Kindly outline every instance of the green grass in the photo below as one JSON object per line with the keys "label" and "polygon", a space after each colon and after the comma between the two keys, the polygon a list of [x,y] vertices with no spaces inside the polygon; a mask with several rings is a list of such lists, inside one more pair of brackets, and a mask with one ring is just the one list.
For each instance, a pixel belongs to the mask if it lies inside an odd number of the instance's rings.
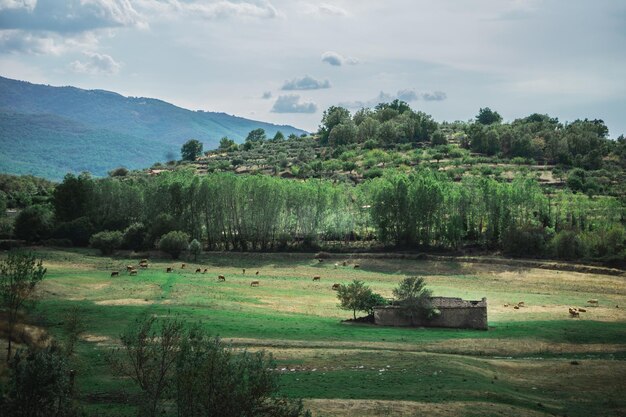
{"label": "green grass", "polygon": [[[211,254],[181,270],[178,262],[151,259],[151,268],[134,276],[110,277],[110,270],[122,270],[137,260],[102,257],[88,250],[40,250],[49,271],[41,288],[41,297],[31,315],[34,323],[44,324],[54,337],[62,339],[63,316],[72,306],[79,306],[90,336],[78,344],[77,362],[80,397],[88,410],[106,415],[132,415],[133,405],[125,403],[123,392],[136,392],[131,383],[113,376],[104,358],[126,327],[141,315],[176,316],[190,323],[199,323],[212,334],[233,341],[235,348],[266,349],[274,354],[281,374],[281,393],[286,396],[346,401],[350,399],[443,404],[453,401],[471,403],[464,415],[495,415],[499,412],[485,408],[484,402],[508,407],[520,415],[620,415],[626,408],[617,383],[626,377],[626,315],[612,304],[626,305],[622,277],[560,273],[550,271],[442,262],[360,259],[361,269],[334,267],[334,261],[319,263],[309,254]],[[337,308],[336,293],[330,290],[331,283],[360,279],[387,296],[404,275],[422,274],[435,294],[477,299],[487,296],[489,304],[489,330],[383,328],[378,326],[341,324],[352,313]],[[569,319],[565,305],[584,305],[587,298],[598,298],[602,304],[579,319]],[[504,303],[524,300],[528,307],[517,310],[502,307]],[[328,415],[351,416],[339,406]],[[193,274],[196,267],[209,268],[209,274]],[[311,276],[322,275],[322,283],[312,283]],[[262,282],[258,288],[249,287],[251,279]],[[166,266],[176,265],[175,273],[165,273]],[[226,282],[217,282],[217,274],[225,274]],[[574,358],[583,364],[578,367],[569,364]]]}

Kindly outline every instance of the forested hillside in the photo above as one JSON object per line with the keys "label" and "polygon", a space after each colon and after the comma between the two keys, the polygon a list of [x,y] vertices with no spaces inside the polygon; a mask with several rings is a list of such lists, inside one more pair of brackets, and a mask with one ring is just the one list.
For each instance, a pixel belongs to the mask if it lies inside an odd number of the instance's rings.
{"label": "forested hillside", "polygon": [[32,173],[53,179],[61,179],[65,173],[87,171],[99,176],[106,175],[107,171],[119,166],[135,169],[146,166],[156,161],[165,161],[176,158],[183,143],[192,138],[202,141],[207,148],[215,147],[221,137],[226,136],[238,141],[243,140],[248,131],[258,128],[262,128],[273,134],[280,130],[284,133],[301,135],[304,131],[288,126],[279,126],[220,113],[186,110],[163,101],[149,98],[126,97],[105,90],[84,90],[73,87],[55,87],[28,83],[0,77],[0,109],[2,120],[0,135],[0,168],[7,173]]}

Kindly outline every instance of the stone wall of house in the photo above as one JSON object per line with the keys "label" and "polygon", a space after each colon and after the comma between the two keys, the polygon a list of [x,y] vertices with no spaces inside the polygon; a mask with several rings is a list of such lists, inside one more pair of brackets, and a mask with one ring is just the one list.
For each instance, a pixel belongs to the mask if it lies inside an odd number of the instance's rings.
{"label": "stone wall of house", "polygon": [[433,297],[431,300],[432,305],[441,313],[432,319],[411,318],[403,307],[397,306],[382,306],[374,308],[374,318],[376,324],[386,326],[406,326],[429,327],[464,328],[485,330],[488,328],[487,317],[487,302],[485,297],[479,301],[471,301],[448,297]]}

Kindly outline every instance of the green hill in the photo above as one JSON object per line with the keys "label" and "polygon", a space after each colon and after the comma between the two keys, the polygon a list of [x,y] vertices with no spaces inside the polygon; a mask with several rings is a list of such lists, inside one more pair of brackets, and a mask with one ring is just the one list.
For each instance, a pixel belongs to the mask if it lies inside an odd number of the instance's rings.
{"label": "green hill", "polygon": [[0,77],[0,109],[2,121],[0,128],[0,170],[11,173],[31,173],[49,178],[59,178],[68,171],[78,172],[85,169],[96,175],[105,175],[106,171],[121,165],[132,169],[148,166],[155,162],[178,157],[181,145],[191,138],[199,139],[209,149],[217,146],[220,138],[227,136],[236,141],[242,141],[250,130],[262,127],[270,136],[281,130],[285,135],[294,134],[299,135],[305,132],[290,126],[280,126],[219,113],[187,110],[157,99],[126,97],[113,92],[98,90],[85,90],[73,87],[56,87],[41,85]]}

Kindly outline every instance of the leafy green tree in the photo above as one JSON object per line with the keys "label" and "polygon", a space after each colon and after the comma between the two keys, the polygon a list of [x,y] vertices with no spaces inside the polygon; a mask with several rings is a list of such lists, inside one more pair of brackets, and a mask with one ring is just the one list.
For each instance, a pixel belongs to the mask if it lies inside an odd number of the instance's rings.
{"label": "leafy green tree", "polygon": [[416,318],[429,318],[436,314],[430,301],[432,294],[430,290],[426,289],[425,285],[425,281],[423,277],[414,276],[403,279],[397,287],[393,289],[393,296],[397,299],[396,303],[404,308],[412,321]]}
{"label": "leafy green tree", "polygon": [[164,400],[173,388],[173,378],[176,362],[184,333],[184,328],[182,322],[175,320],[164,320],[157,322],[156,316],[143,316],[136,320],[121,336],[122,347],[114,349],[107,357],[107,362],[118,375],[129,378],[139,387],[143,398],[140,403],[139,416],[155,417],[161,414]]}
{"label": "leafy green tree", "polygon": [[173,216],[167,213],[159,213],[154,219],[151,224],[149,229],[148,238],[151,244],[155,243],[159,238],[167,233],[177,229],[178,225],[176,221]]}
{"label": "leafy green tree", "polygon": [[285,136],[284,135],[281,131],[277,131],[272,140],[274,142],[281,142],[285,140]]}
{"label": "leafy green tree", "polygon": [[0,408],[7,416],[26,417],[47,417],[51,416],[64,417],[76,417],[77,413],[73,405],[73,389],[69,366],[66,359],[61,350],[56,344],[38,350],[18,353],[12,361],[9,370],[9,378],[5,398],[0,401]]}
{"label": "leafy green tree", "polygon": [[115,250],[120,248],[123,242],[123,233],[120,231],[102,231],[91,236],[90,241],[90,246],[96,249],[99,249],[103,255],[108,255],[112,254]]}
{"label": "leafy green tree", "polygon": [[18,239],[22,239],[31,242],[39,242],[50,237],[53,231],[53,227],[54,223],[52,210],[46,205],[33,205],[22,210],[15,219],[14,228],[14,236]]}
{"label": "leafy green tree", "polygon": [[41,260],[37,260],[33,254],[16,251],[10,251],[6,259],[0,261],[0,298],[2,309],[6,311],[7,317],[7,337],[8,341],[7,356],[7,362],[11,357],[13,332],[17,321],[19,310],[32,300],[34,296],[37,284],[43,279],[47,271]]}
{"label": "leafy green tree", "polygon": [[230,139],[227,137],[222,137],[220,140],[219,149],[223,151],[229,151],[233,149],[233,148],[237,146],[234,140]]}
{"label": "leafy green tree", "polygon": [[357,128],[351,120],[347,120],[347,121],[339,124],[334,127],[331,131],[328,138],[328,144],[331,146],[337,146],[346,145],[352,143],[356,141],[357,133]]}
{"label": "leafy green tree", "polygon": [[171,255],[174,259],[178,259],[180,255],[183,251],[187,250],[189,245],[189,236],[187,233],[180,231],[171,231],[160,238],[158,245],[159,249]]}
{"label": "leafy green tree", "polygon": [[67,174],[64,178],[63,182],[56,186],[53,193],[53,202],[55,217],[58,222],[67,222],[86,215],[89,205],[92,200],[92,195],[94,184],[89,173],[82,173],[78,176],[71,174]]}
{"label": "leafy green tree", "polygon": [[82,216],[71,221],[62,223],[57,226],[54,232],[54,237],[61,239],[69,239],[74,246],[88,246],[90,238],[94,233],[94,228],[88,216]]}
{"label": "leafy green tree", "polygon": [[249,132],[245,140],[246,143],[250,143],[263,142],[267,139],[265,130],[261,128],[257,128]]}
{"label": "leafy green tree", "polygon": [[446,145],[447,144],[447,140],[445,134],[440,130],[436,130],[433,134],[431,138],[431,144],[434,146],[442,145]]}
{"label": "leafy green tree", "polygon": [[492,110],[488,107],[484,108],[480,108],[479,112],[476,118],[477,123],[484,125],[498,124],[502,121],[502,117],[495,111]]}
{"label": "leafy green tree", "polygon": [[188,161],[194,161],[202,154],[203,148],[203,144],[199,141],[195,139],[191,139],[181,146],[181,155],[183,160]]}
{"label": "leafy green tree", "polygon": [[340,302],[340,308],[353,311],[353,318],[356,319],[356,311],[367,311],[369,314],[370,308],[368,304],[372,296],[372,290],[361,281],[355,279],[353,282],[347,285],[340,285],[337,293],[337,297]]}
{"label": "leafy green tree", "polygon": [[342,107],[334,106],[330,106],[323,114],[321,124],[319,128],[320,139],[320,143],[324,145],[328,144],[330,134],[334,127],[347,122],[351,121],[351,117],[350,112],[346,109]]}
{"label": "leafy green tree", "polygon": [[138,250],[144,248],[147,234],[147,229],[145,225],[141,222],[135,222],[127,227],[124,231],[123,236],[123,247],[127,249]]}
{"label": "leafy green tree", "polygon": [[188,251],[194,256],[194,262],[197,262],[198,255],[202,252],[202,245],[197,239],[193,239],[189,245]]}

